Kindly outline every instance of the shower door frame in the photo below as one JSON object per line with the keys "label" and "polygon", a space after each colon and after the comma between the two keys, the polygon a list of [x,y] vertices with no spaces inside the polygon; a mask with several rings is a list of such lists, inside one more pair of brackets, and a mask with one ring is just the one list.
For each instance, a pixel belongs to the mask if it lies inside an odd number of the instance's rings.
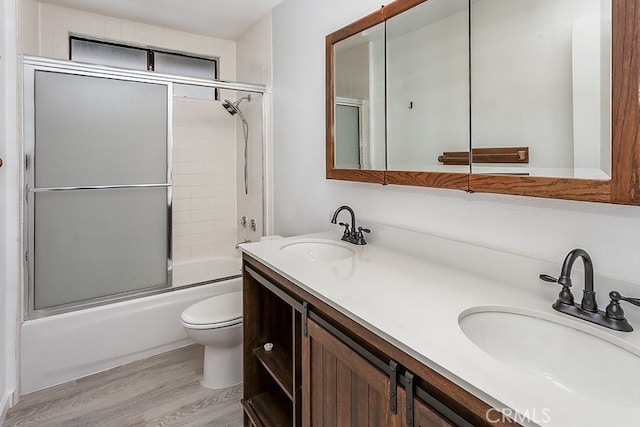
{"label": "shower door frame", "polygon": [[[173,140],[173,84],[182,84],[219,89],[262,94],[262,147],[264,160],[267,142],[267,119],[268,115],[267,90],[265,85],[194,78],[96,65],[31,56],[23,56],[23,130],[24,162],[22,173],[24,185],[23,222],[23,239],[25,243],[23,301],[23,319],[30,320],[73,311],[177,290],[172,285],[172,162]],[[167,183],[151,184],[91,186],[35,189],[33,162],[35,150],[35,76],[37,71],[45,71],[94,77],[163,85],[167,87]],[[161,188],[167,188],[167,283],[140,289],[35,310],[34,254],[35,244],[34,234],[35,208],[34,204],[35,192],[50,191],[100,190],[122,188]],[[265,173],[269,172],[263,162],[263,224],[267,225],[264,220],[268,215],[266,209],[269,192],[266,184]]]}

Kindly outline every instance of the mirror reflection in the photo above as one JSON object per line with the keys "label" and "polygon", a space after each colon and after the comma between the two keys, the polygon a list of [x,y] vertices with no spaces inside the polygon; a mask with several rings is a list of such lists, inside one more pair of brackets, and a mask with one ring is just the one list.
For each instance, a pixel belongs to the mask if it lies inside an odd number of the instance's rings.
{"label": "mirror reflection", "polygon": [[[611,0],[428,0],[335,44],[334,49],[335,168],[340,169],[453,172],[583,178],[609,180],[611,172]],[[474,158],[469,167],[469,149]]]}
{"label": "mirror reflection", "polygon": [[611,0],[472,0],[471,60],[472,148],[505,147],[529,147],[529,163],[477,163],[474,152],[473,173],[511,173],[537,176],[609,179],[611,172],[610,148],[611,86]]}
{"label": "mirror reflection", "polygon": [[385,67],[384,22],[334,44],[335,123],[334,127],[335,149],[335,168],[342,169],[384,170],[386,166],[385,143],[385,92],[384,79]]}
{"label": "mirror reflection", "polygon": [[[389,170],[469,172],[468,160],[469,140],[469,21],[468,0],[430,0],[387,20],[387,82],[387,162]],[[466,165],[445,165],[437,160],[444,151],[461,151],[467,153]]]}

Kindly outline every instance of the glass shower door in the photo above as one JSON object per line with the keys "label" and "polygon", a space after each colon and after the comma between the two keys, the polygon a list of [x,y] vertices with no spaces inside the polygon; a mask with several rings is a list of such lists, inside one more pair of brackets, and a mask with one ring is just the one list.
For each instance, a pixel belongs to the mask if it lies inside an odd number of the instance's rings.
{"label": "glass shower door", "polygon": [[63,310],[96,301],[171,286],[170,235],[170,123],[171,117],[169,103],[171,89],[170,84],[50,70],[35,70],[33,76],[33,113],[32,146],[28,153],[27,175],[29,184],[28,215],[29,252],[28,257],[29,300],[28,315],[33,317],[35,312]]}

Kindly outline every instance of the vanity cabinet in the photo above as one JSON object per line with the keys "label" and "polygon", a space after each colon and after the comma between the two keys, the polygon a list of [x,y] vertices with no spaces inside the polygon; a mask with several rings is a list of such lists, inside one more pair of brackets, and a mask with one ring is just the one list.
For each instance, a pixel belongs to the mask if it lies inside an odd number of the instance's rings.
{"label": "vanity cabinet", "polygon": [[[507,420],[488,420],[486,415],[494,410],[487,404],[322,300],[248,255],[243,254],[244,392],[242,402],[245,426],[396,426],[400,427],[483,426],[518,425]],[[273,343],[271,351],[264,350],[265,343]],[[391,301],[389,309],[400,310]]]}
{"label": "vanity cabinet", "polygon": [[303,415],[306,420],[313,420],[313,426],[351,425],[384,426],[397,425],[397,415],[390,410],[390,378],[314,321],[308,319],[307,328],[307,335],[304,339],[303,356],[304,375],[303,380]]}
{"label": "vanity cabinet", "polygon": [[[302,355],[303,361],[303,417],[305,424],[314,426],[359,425],[374,427],[396,426],[451,427],[456,425],[417,398],[411,399],[412,413],[407,406],[407,396],[403,388],[393,384],[390,377],[313,320],[308,320]],[[407,414],[411,414],[413,420],[407,419]],[[395,411],[391,403],[395,399]]]}

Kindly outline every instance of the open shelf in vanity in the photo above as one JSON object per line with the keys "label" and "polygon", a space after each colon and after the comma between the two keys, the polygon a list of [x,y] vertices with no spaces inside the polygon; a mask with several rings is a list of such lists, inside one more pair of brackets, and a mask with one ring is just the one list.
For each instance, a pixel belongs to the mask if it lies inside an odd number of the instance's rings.
{"label": "open shelf in vanity", "polygon": [[287,403],[283,401],[276,393],[266,392],[245,400],[242,400],[242,404],[245,414],[252,426],[278,427],[287,426],[291,426],[293,421],[290,408],[287,408]]}
{"label": "open shelf in vanity", "polygon": [[293,379],[291,370],[292,362],[292,358],[291,354],[279,348],[274,347],[274,349],[270,351],[265,350],[264,347],[258,347],[253,350],[254,355],[272,377],[289,399],[293,399]]}
{"label": "open shelf in vanity", "polygon": [[[245,413],[245,425],[260,426],[288,426],[301,425],[300,420],[301,405],[300,396],[300,336],[301,314],[295,309],[301,307],[301,303],[279,289],[275,288],[260,274],[256,274],[251,267],[245,266],[243,285],[244,323],[244,398],[241,402]],[[264,349],[267,342],[273,345],[271,350]]]}

